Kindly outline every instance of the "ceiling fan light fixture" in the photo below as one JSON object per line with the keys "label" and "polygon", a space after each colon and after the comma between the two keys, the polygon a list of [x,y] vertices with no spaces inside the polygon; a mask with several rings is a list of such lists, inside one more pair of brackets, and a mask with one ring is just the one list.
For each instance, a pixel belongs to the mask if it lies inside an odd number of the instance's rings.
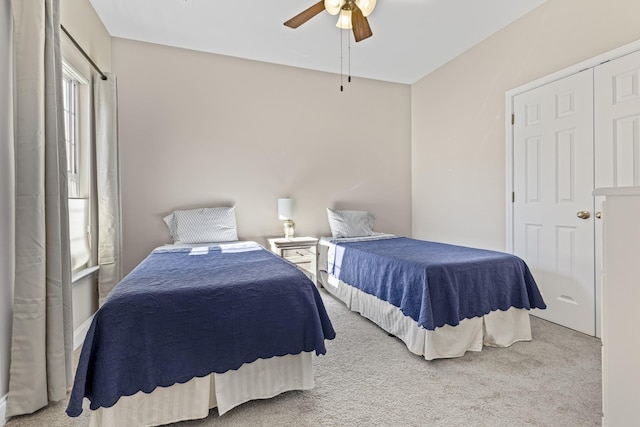
{"label": "ceiling fan light fixture", "polygon": [[339,18],[337,23],[336,24],[337,27],[341,29],[352,29],[352,22],[351,17],[352,13],[351,10],[347,10],[343,9],[340,12]]}
{"label": "ceiling fan light fixture", "polygon": [[340,11],[346,0],[324,0],[324,4],[325,8],[329,14],[333,15],[337,15]]}
{"label": "ceiling fan light fixture", "polygon": [[355,0],[356,5],[360,8],[364,17],[365,17],[369,16],[371,12],[375,9],[376,4],[376,0]]}

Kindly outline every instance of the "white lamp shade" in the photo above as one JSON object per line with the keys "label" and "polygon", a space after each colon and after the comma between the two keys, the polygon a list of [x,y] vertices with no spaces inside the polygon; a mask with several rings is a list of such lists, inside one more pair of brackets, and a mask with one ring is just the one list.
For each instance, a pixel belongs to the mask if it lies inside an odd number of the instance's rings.
{"label": "white lamp shade", "polygon": [[374,9],[376,5],[376,0],[356,0],[356,4],[361,10],[364,17],[367,17]]}
{"label": "white lamp shade", "polygon": [[329,14],[334,15],[338,14],[339,13],[341,8],[344,4],[346,0],[324,0],[324,4],[325,8]]}
{"label": "white lamp shade", "polygon": [[351,14],[351,10],[341,10],[340,13],[338,21],[336,25],[338,28],[343,29],[351,29],[352,27]]}
{"label": "white lamp shade", "polygon": [[293,219],[293,200],[289,198],[278,198],[278,215],[280,220],[289,220]]}

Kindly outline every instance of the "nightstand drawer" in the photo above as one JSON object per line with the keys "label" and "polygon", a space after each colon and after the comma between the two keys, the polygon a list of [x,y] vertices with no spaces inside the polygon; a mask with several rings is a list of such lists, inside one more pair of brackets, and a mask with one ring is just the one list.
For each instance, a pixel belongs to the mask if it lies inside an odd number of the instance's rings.
{"label": "nightstand drawer", "polygon": [[315,255],[310,249],[306,248],[288,248],[286,249],[282,249],[282,257],[292,262],[297,264],[307,262],[311,262],[311,261]]}
{"label": "nightstand drawer", "polygon": [[299,267],[300,271],[301,271],[315,283],[315,273],[313,269],[313,263],[309,262],[308,263],[298,264],[295,266]]}
{"label": "nightstand drawer", "polygon": [[268,239],[271,250],[276,254],[294,264],[310,278],[316,284],[316,268],[317,264],[316,253],[316,247],[318,239],[310,237],[293,237],[291,238],[274,238]]}

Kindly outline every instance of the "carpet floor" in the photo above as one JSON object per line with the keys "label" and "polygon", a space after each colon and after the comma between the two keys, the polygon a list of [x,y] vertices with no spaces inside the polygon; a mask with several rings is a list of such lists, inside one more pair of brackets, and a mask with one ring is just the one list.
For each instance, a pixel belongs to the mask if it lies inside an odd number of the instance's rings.
{"label": "carpet floor", "polygon": [[[461,358],[427,361],[409,352],[403,343],[358,314],[347,309],[344,304],[320,290],[337,334],[336,340],[327,341],[327,355],[313,358],[316,385],[313,390],[287,392],[271,399],[248,402],[219,417],[215,408],[210,412],[208,418],[172,424],[177,427],[236,426],[488,426],[543,426],[584,427],[601,425],[601,340],[534,317],[531,318],[533,341],[517,343],[508,348],[485,348],[480,352],[470,352]],[[31,415],[16,417],[7,423],[7,427],[87,427],[89,418],[87,409],[79,418],[68,418],[64,412],[67,401],[54,403]]]}

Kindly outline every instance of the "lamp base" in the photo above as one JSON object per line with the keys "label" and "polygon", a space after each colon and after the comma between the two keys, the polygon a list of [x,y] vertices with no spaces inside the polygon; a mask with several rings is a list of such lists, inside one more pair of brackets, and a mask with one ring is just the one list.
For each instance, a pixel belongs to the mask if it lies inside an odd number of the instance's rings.
{"label": "lamp base", "polygon": [[294,238],[295,224],[293,220],[287,220],[285,221],[284,222],[284,237],[287,238]]}

